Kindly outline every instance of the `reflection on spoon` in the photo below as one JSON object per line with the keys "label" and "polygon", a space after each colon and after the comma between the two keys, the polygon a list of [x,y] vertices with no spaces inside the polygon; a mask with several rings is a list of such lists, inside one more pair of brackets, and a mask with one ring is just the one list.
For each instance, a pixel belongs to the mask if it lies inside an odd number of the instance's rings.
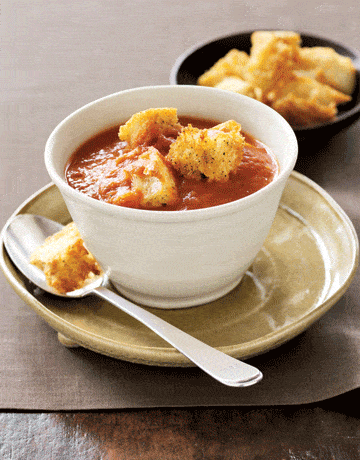
{"label": "reflection on spoon", "polygon": [[63,295],[48,286],[43,272],[29,263],[30,257],[36,248],[43,244],[47,237],[61,230],[62,225],[41,216],[22,214],[17,216],[9,222],[4,231],[4,243],[7,251],[14,264],[29,280],[42,289],[54,295],[75,298],[80,298],[92,294],[99,296],[136,319],[149,328],[174,347],[200,368],[215,379],[228,386],[239,387],[244,387],[252,385],[262,380],[262,373],[254,367],[238,360],[216,349],[209,346],[170,324],[153,314],[117,294],[109,289],[110,283],[106,276],[98,277],[95,281],[83,288]]}

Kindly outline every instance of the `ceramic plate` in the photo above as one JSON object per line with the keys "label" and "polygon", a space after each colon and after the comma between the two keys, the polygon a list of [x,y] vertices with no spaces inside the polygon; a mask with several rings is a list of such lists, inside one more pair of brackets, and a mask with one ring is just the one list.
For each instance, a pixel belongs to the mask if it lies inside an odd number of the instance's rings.
{"label": "ceramic plate", "polygon": [[[302,332],[329,310],[344,293],[350,284],[358,264],[358,241],[354,228],[347,216],[325,191],[301,174],[294,172],[287,183],[278,212],[267,240],[251,268],[236,289],[221,299],[201,306],[177,310],[162,310],[149,308],[152,312],[199,339],[237,358],[245,359],[265,352],[289,340]],[[147,328],[103,300],[93,297],[77,300],[60,299],[44,293],[36,293],[9,261],[1,239],[1,266],[8,280],[16,292],[53,328],[58,332],[60,341],[69,346],[77,344],[105,355],[133,362],[162,366],[193,366],[189,360]],[[23,213],[40,214],[65,224],[71,219],[58,189],[53,184],[49,184],[23,203],[14,214]]]}

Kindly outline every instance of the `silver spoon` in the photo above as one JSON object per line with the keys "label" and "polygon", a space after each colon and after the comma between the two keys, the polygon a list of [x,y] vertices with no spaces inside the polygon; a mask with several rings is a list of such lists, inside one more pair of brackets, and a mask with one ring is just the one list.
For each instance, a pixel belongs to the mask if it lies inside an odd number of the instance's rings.
{"label": "silver spoon", "polygon": [[[108,288],[109,284],[106,276],[97,279],[86,287],[67,293],[65,297],[80,298],[90,294],[94,294],[104,299],[144,324],[183,354],[201,369],[220,382],[226,385],[236,387],[244,387],[252,385],[262,380],[262,373],[254,367],[238,360],[218,350],[207,345],[168,323],[151,313],[117,294]],[[59,293],[48,286],[43,272],[29,263],[30,256],[34,250],[44,242],[45,238],[60,230],[63,226],[58,223],[40,216],[28,214],[21,214],[12,219],[4,229],[4,243],[7,251],[13,262],[26,277],[43,290],[59,296]]]}

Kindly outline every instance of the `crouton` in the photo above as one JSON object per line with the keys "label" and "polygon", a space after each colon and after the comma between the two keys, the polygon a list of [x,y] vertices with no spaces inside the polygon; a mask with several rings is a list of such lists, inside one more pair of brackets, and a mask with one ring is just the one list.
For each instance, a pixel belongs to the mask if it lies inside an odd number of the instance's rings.
{"label": "crouton", "polygon": [[235,170],[241,162],[245,139],[240,132],[242,127],[234,121],[231,120],[209,129],[201,129],[195,128],[190,125],[184,128],[176,140],[171,146],[167,158],[171,163],[183,176],[199,180],[204,176],[211,180],[228,180],[230,172]]}
{"label": "crouton", "polygon": [[295,65],[294,60],[298,53],[299,45],[301,40],[299,34],[292,32],[260,31],[253,33],[251,37],[252,45],[250,57],[247,67],[248,76],[247,80],[254,86],[258,87],[265,93],[271,91],[277,84],[286,82],[290,78]]}
{"label": "crouton", "polygon": [[139,112],[135,114],[123,125],[119,128],[119,139],[122,141],[126,141],[130,150],[131,150],[141,145],[151,145],[156,143],[158,137],[162,134],[166,135],[168,134],[176,136],[182,127],[178,124],[177,109],[173,108],[151,108],[144,111]]}
{"label": "crouton", "polygon": [[244,79],[246,66],[249,59],[249,55],[246,52],[237,50],[238,49],[232,49],[222,58],[217,61],[213,66],[202,75],[198,78],[198,84],[204,86],[214,86],[222,81],[224,77],[229,76],[236,76]]}
{"label": "crouton", "polygon": [[356,70],[350,57],[342,56],[333,49],[329,47],[304,47],[299,50],[299,56],[298,58],[300,67],[306,70],[313,71],[316,79],[331,86],[337,90],[349,95],[351,95],[354,90],[356,82]]}
{"label": "crouton", "polygon": [[82,239],[76,225],[72,222],[66,226],[60,231],[46,239],[43,245],[36,249],[31,256],[30,262],[44,272],[48,285],[57,291],[62,294],[81,288],[89,281],[101,273],[101,268],[90,252],[85,247]]}
{"label": "crouton", "polygon": [[231,76],[223,78],[219,83],[215,84],[215,88],[231,91],[251,97],[256,99],[261,100],[261,94],[262,94],[260,89],[255,87],[250,83],[236,76]]}
{"label": "crouton", "polygon": [[301,45],[301,37],[298,33],[291,31],[276,30],[272,31],[257,31],[253,32],[251,36],[251,40],[252,48],[251,53],[256,53],[260,50],[263,50],[267,48],[269,43],[274,44],[280,42],[287,44],[291,46],[296,49]]}
{"label": "crouton", "polygon": [[320,104],[314,99],[309,100],[298,96],[292,93],[290,93],[275,101],[271,106],[279,113],[293,126],[307,126],[326,122],[334,119],[337,113],[337,109],[334,103],[326,105]]}
{"label": "crouton", "polygon": [[[214,64],[212,68],[198,79],[198,84],[204,84],[246,95],[265,103],[281,113],[292,125],[310,125],[314,123],[326,122],[335,118],[338,112],[337,106],[350,101],[356,84],[356,70],[350,58],[339,54],[333,49],[329,47],[301,47],[301,37],[298,33],[290,31],[254,31],[251,36],[251,48],[250,53],[241,65],[232,65],[232,61],[227,55],[235,55],[235,50],[231,50],[228,54]],[[306,121],[306,107],[309,111],[309,117]],[[295,112],[290,114],[291,109]]]}
{"label": "crouton", "polygon": [[159,207],[175,202],[178,196],[175,180],[171,169],[164,158],[156,148],[151,147],[137,147],[133,150],[116,159],[100,181],[99,187],[99,191],[104,200],[110,203],[122,206],[150,208]]}
{"label": "crouton", "polygon": [[275,97],[280,98],[292,92],[295,96],[310,100],[316,100],[319,104],[324,105],[334,104],[337,105],[350,101],[351,97],[339,91],[338,91],[326,84],[323,84],[311,78],[304,76],[295,76],[275,92]]}
{"label": "crouton", "polygon": [[270,105],[293,125],[309,125],[328,121],[334,119],[337,113],[337,105],[350,101],[350,97],[338,91],[326,84],[323,84],[309,77],[295,75],[293,79],[269,96]]}

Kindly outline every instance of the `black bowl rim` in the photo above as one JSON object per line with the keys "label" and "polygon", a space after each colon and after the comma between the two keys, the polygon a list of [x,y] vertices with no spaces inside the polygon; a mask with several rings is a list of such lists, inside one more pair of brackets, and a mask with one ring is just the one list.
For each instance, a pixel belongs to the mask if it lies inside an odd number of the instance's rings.
{"label": "black bowl rim", "polygon": [[[178,77],[180,68],[187,58],[197,51],[204,47],[220,41],[232,39],[239,37],[249,37],[256,30],[249,30],[242,32],[219,36],[212,39],[196,43],[184,51],[176,60],[170,72],[170,85],[178,85]],[[314,40],[318,40],[327,43],[327,46],[345,50],[351,59],[356,69],[357,77],[356,87],[353,94],[356,94],[360,92],[360,52],[354,48],[329,38],[315,34],[296,30],[295,32],[300,34],[301,38],[308,38]],[[297,126],[293,127],[294,131],[300,134],[318,129],[327,128],[343,122],[349,118],[353,117],[360,112],[360,98],[358,95],[358,101],[352,108],[337,115],[336,119],[328,122],[309,126]],[[259,30],[269,31],[282,30],[286,29],[270,28],[257,29]]]}

